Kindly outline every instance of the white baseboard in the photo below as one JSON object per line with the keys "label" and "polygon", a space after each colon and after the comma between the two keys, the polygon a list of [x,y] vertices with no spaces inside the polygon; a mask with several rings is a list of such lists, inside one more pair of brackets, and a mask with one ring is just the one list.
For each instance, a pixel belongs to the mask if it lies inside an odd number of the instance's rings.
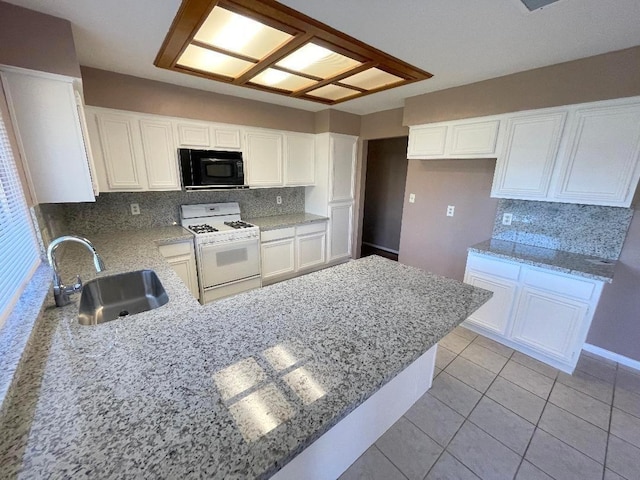
{"label": "white baseboard", "polygon": [[640,361],[632,359],[627,357],[604,349],[590,344],[585,343],[582,349],[588,352],[619,363],[620,364],[640,371]]}

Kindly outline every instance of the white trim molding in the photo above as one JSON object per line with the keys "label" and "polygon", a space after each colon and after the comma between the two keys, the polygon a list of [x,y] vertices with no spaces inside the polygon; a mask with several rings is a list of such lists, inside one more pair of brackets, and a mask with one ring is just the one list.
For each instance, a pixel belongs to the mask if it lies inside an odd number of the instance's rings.
{"label": "white trim molding", "polygon": [[640,361],[636,360],[630,358],[614,352],[609,351],[600,347],[599,347],[586,343],[583,346],[583,350],[585,351],[619,363],[620,364],[631,368],[640,371]]}

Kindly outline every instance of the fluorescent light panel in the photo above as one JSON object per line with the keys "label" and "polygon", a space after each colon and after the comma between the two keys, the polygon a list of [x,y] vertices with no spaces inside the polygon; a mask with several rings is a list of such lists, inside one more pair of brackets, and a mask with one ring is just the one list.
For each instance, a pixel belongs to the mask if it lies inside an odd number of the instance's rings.
{"label": "fluorescent light panel", "polygon": [[353,59],[332,51],[328,49],[312,43],[308,43],[276,63],[277,66],[305,74],[327,79],[357,67],[361,65],[361,63]]}
{"label": "fluorescent light panel", "polygon": [[340,83],[341,83],[357,87],[367,90],[372,90],[404,81],[404,79],[377,68],[372,68],[359,73],[341,80]]}
{"label": "fluorescent light panel", "polygon": [[250,80],[251,83],[286,90],[291,92],[303,89],[317,83],[316,81],[303,77],[278,70],[279,69],[270,68],[265,70]]}
{"label": "fluorescent light panel", "polygon": [[260,60],[293,37],[290,35],[242,15],[237,14],[220,7],[215,7],[211,12],[196,34],[194,40],[225,50]]}
{"label": "fluorescent light panel", "polygon": [[254,64],[250,62],[239,59],[197,46],[189,45],[179,59],[177,63],[182,66],[229,77],[236,78]]}
{"label": "fluorescent light panel", "polygon": [[340,100],[340,99],[355,95],[360,93],[359,91],[340,86],[338,85],[330,84],[308,92],[308,96],[309,95],[329,100]]}

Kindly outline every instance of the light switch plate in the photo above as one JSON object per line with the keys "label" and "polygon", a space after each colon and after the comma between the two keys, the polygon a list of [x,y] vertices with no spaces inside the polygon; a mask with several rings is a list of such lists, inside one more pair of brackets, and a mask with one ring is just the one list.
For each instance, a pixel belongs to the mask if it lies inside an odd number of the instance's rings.
{"label": "light switch plate", "polygon": [[512,221],[512,216],[514,216],[510,213],[505,213],[503,214],[502,223],[504,225],[511,225]]}
{"label": "light switch plate", "polygon": [[455,210],[455,206],[448,205],[446,215],[453,218]]}
{"label": "light switch plate", "polygon": [[415,195],[414,193],[410,193],[409,198],[409,203],[415,203]]}

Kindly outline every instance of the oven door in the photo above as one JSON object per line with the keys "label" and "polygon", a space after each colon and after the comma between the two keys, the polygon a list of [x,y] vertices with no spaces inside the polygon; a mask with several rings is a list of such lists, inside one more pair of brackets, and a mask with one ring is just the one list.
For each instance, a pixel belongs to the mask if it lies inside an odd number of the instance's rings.
{"label": "oven door", "polygon": [[230,282],[254,276],[260,275],[260,246],[259,239],[249,239],[251,240],[234,241],[212,244],[199,245],[199,263],[200,277],[203,289],[209,288]]}

